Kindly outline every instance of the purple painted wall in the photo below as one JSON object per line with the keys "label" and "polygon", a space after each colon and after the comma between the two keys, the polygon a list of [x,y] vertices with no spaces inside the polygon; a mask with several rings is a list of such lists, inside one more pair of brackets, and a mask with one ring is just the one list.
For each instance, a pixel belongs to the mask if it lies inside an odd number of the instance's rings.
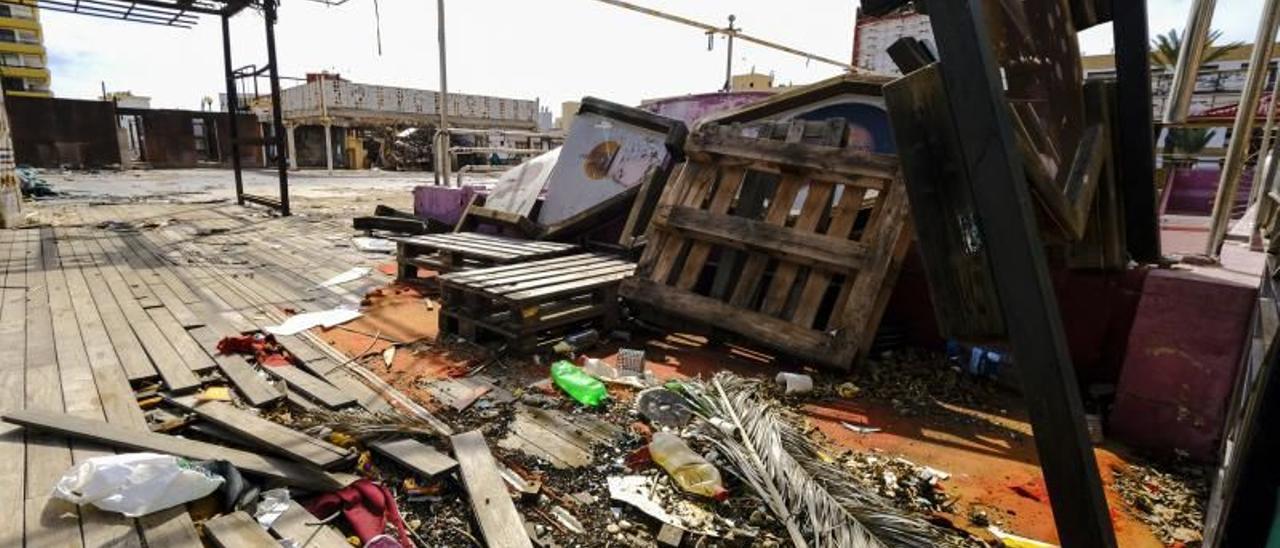
{"label": "purple painted wall", "polygon": [[[1165,213],[1193,215],[1211,215],[1221,173],[1220,168],[1215,165],[1209,168],[1178,168],[1175,173]],[[1246,206],[1253,180],[1253,168],[1246,168],[1241,178],[1233,216],[1241,216]]]}
{"label": "purple painted wall", "polygon": [[641,109],[684,122],[691,127],[696,121],[709,115],[739,108],[752,104],[772,96],[773,92],[761,91],[724,92],[689,95],[657,100],[641,105]]}

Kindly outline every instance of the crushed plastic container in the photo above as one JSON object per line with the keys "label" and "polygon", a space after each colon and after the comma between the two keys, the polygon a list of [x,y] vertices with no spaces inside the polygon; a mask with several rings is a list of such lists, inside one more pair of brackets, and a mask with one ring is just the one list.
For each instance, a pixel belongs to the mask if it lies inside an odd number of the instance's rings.
{"label": "crushed plastic container", "polygon": [[551,374],[554,384],[566,392],[575,400],[584,405],[591,406],[599,406],[608,395],[605,385],[599,380],[591,376],[570,362],[561,360],[551,364]]}
{"label": "crushed plastic container", "polygon": [[679,487],[689,493],[719,500],[725,500],[728,496],[728,491],[723,486],[722,479],[717,469],[689,447],[679,436],[664,431],[655,433],[649,445],[649,451],[652,459],[672,476]]}

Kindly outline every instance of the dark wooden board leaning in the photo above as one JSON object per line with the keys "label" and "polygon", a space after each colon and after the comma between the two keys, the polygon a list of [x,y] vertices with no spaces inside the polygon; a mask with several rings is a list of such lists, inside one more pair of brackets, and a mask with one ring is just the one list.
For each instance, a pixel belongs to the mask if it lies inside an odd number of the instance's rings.
{"label": "dark wooden board leaning", "polygon": [[[622,296],[661,311],[741,335],[781,351],[831,367],[847,368],[870,347],[892,281],[910,238],[905,191],[895,158],[844,148],[815,145],[792,139],[786,142],[744,135],[741,127],[708,125],[692,135],[686,150],[688,160],[663,196],[651,225],[648,244],[635,276],[623,282]],[[759,172],[780,175],[776,184],[762,189],[746,183]],[[749,216],[738,211],[764,195],[769,205]],[[744,261],[717,260],[733,253],[747,254]]]}

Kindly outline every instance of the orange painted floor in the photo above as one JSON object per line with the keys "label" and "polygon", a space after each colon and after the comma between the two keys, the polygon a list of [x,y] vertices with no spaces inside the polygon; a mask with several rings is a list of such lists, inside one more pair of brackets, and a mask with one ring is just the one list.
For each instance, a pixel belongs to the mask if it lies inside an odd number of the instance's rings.
{"label": "orange painted floor", "polygon": [[[968,523],[967,517],[974,508],[985,511],[996,525],[1009,532],[1052,543],[1057,538],[1029,427],[1017,396],[996,391],[996,401],[983,401],[983,408],[1003,410],[992,414],[941,404],[927,416],[903,416],[886,403],[864,393],[849,401],[837,398],[812,401],[802,407],[803,414],[818,431],[839,448],[861,451],[878,451],[952,474],[943,484],[947,493],[959,499],[949,520],[989,539],[983,530]],[[349,355],[380,351],[390,343],[372,339],[371,334],[403,342],[421,339],[434,340],[437,330],[438,305],[415,289],[389,286],[367,297],[364,317],[322,334],[324,338]],[[734,346],[708,346],[702,337],[673,334],[629,342],[626,346],[647,348],[648,368],[660,379],[706,376],[725,368],[743,375],[771,377],[781,370],[795,370],[765,354]],[[426,347],[418,352],[399,350],[391,367],[374,366],[387,381],[431,408],[430,396],[418,387],[421,381],[458,375],[481,360],[461,347]],[[1162,545],[1144,524],[1130,514],[1111,487],[1112,468],[1126,462],[1121,449],[1108,444],[1095,450],[1111,507],[1111,512],[1121,547],[1158,547]],[[859,434],[842,427],[841,422],[871,425],[883,429],[876,434]],[[589,355],[612,363],[617,347],[605,345]],[[525,362],[519,376],[539,375],[538,366]],[[818,377],[822,383],[839,383],[842,378]]]}

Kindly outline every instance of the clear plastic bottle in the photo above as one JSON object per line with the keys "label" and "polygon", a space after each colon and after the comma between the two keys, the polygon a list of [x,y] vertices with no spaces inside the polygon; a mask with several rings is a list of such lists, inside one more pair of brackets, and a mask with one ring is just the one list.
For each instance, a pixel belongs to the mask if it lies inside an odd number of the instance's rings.
{"label": "clear plastic bottle", "polygon": [[664,431],[655,433],[649,445],[649,449],[652,459],[670,474],[680,488],[690,493],[724,501],[728,496],[728,491],[724,488],[721,476],[717,469],[689,447],[680,437]]}

